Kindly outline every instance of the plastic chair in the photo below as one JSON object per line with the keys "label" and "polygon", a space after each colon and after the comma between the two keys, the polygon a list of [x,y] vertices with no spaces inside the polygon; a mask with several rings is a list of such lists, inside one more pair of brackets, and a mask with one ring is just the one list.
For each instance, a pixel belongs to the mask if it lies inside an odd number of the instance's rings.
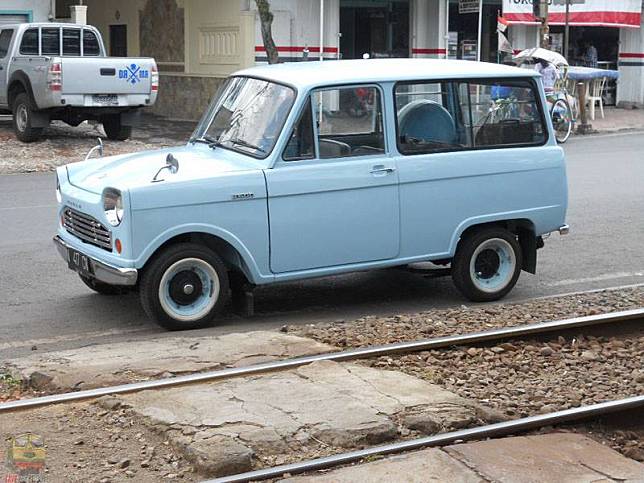
{"label": "plastic chair", "polygon": [[593,79],[590,86],[590,94],[587,99],[590,106],[591,114],[591,119],[595,121],[595,105],[599,102],[601,117],[604,118],[604,113],[602,96],[606,81],[606,76],[598,79]]}

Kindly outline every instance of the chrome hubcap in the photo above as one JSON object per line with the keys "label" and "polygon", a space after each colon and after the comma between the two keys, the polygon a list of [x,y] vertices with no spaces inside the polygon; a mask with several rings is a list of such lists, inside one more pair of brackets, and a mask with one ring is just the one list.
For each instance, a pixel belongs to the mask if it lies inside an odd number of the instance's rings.
{"label": "chrome hubcap", "polygon": [[16,122],[18,130],[22,132],[26,130],[28,122],[28,114],[27,107],[23,104],[18,106],[16,114]]}
{"label": "chrome hubcap", "polygon": [[219,297],[221,288],[219,278],[215,269],[204,260],[197,258],[188,258],[177,261],[166,270],[161,279],[158,290],[159,301],[164,311],[173,319],[186,322],[198,320],[207,315],[215,305]]}

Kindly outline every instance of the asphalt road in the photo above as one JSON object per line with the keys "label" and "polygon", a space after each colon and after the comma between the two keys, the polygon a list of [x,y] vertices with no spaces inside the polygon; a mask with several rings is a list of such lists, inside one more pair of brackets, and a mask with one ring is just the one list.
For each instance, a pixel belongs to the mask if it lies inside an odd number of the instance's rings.
{"label": "asphalt road", "polygon": [[[28,354],[34,346],[43,351],[107,342],[170,335],[145,318],[136,296],[104,297],[90,292],[64,264],[51,242],[56,223],[53,173],[0,176],[0,359]],[[505,300],[521,300],[541,296],[644,282],[644,155],[644,132],[571,139],[566,146],[570,191],[569,222],[572,234],[564,238],[554,233],[540,252],[537,276],[523,273],[517,286]],[[326,320],[346,320],[368,314],[386,315],[468,303],[455,290],[449,278],[433,279],[400,270],[382,270],[262,288],[256,292],[256,316],[248,319],[229,314],[217,326],[192,333],[202,335],[272,328],[286,324],[309,323]]]}

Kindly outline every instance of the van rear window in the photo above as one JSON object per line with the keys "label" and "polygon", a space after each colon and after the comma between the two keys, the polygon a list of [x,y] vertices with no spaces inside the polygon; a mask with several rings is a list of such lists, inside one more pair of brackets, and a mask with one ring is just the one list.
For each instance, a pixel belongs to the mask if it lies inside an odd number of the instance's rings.
{"label": "van rear window", "polygon": [[447,81],[400,83],[395,86],[395,95],[397,118],[397,135],[399,151],[404,154],[419,154],[433,152],[544,144],[546,140],[546,133],[535,84],[529,80],[510,79],[497,81]]}

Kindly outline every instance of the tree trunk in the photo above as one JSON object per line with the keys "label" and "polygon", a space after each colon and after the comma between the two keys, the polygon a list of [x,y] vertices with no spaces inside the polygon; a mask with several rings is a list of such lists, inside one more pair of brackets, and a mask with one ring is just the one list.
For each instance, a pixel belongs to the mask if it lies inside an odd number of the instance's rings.
{"label": "tree trunk", "polygon": [[273,15],[270,10],[269,0],[255,0],[258,10],[260,18],[262,36],[264,45],[266,51],[269,64],[275,64],[279,62],[279,58],[278,51],[272,36],[272,27]]}

